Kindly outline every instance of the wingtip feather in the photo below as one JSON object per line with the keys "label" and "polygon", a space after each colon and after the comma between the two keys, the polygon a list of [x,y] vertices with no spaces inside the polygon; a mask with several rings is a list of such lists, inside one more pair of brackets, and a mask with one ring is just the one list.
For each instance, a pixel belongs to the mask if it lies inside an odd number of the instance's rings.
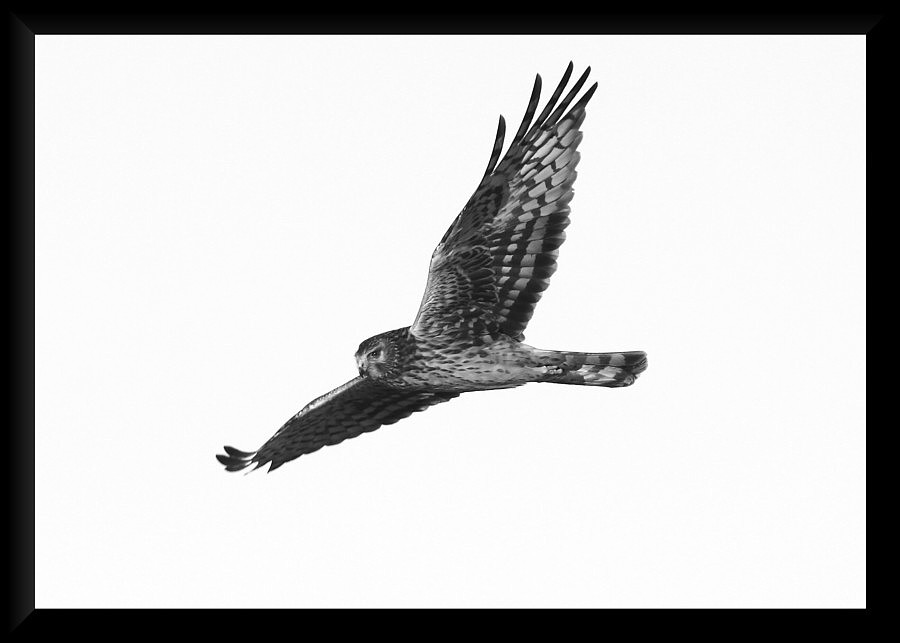
{"label": "wingtip feather", "polygon": [[232,456],[239,458],[249,458],[253,456],[256,452],[246,452],[242,451],[227,445],[223,447],[227,453]]}
{"label": "wingtip feather", "polygon": [[230,446],[224,446],[226,454],[216,454],[216,459],[225,467],[226,471],[239,471],[249,466],[253,462],[252,458],[257,454],[254,452],[245,452]]}
{"label": "wingtip feather", "polygon": [[545,123],[551,126],[556,124],[559,119],[565,112],[571,102],[583,86],[591,70],[590,66],[588,66],[559,105],[547,119]]}

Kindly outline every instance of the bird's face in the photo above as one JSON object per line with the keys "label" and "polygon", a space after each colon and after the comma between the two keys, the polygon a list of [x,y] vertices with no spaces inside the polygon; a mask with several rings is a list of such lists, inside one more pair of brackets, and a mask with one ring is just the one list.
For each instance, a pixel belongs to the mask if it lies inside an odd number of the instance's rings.
{"label": "bird's face", "polygon": [[376,379],[384,377],[387,373],[393,353],[393,347],[387,338],[380,336],[375,336],[364,341],[357,350],[355,357],[360,375]]}

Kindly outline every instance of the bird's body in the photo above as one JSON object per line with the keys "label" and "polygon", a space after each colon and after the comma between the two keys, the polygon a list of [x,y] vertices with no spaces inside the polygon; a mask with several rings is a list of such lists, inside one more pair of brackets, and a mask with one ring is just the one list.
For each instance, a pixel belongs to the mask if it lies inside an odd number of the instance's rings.
{"label": "bird's body", "polygon": [[427,340],[417,344],[415,356],[411,361],[409,371],[404,376],[404,381],[425,385],[429,380],[444,389],[462,392],[521,385],[530,379],[524,350],[506,337],[499,339],[479,345],[453,345],[446,347]]}
{"label": "bird's body", "polygon": [[362,341],[355,355],[359,376],[308,404],[256,452],[245,452],[229,447],[217,457],[227,470],[234,471],[271,462],[270,471],[294,458],[394,422],[466,392],[516,387],[536,382],[612,387],[630,386],[648,365],[645,352],[587,353],[537,349],[524,343],[524,330],[556,267],[557,250],[564,242],[568,216],[585,107],[597,87],[596,83],[572,106],[588,74],[589,68],[555,107],[572,73],[571,62],[548,104],[535,120],[541,82],[537,76],[526,114],[506,154],[500,159],[506,126],[502,116],[488,167],[474,194],[446,232],[432,255],[426,290],[413,324]]}
{"label": "bird's body", "polygon": [[[452,343],[428,338],[418,339],[410,334],[408,326],[368,339],[372,346],[390,343],[398,346],[391,371],[382,373],[362,368],[360,372],[398,389],[451,391],[459,393],[519,386],[532,382],[547,382],[591,384],[590,376],[607,386],[626,386],[634,381],[625,367],[635,365],[644,354],[640,352],[591,354],[540,350],[502,334],[495,337],[486,337],[477,345],[463,341]],[[588,375],[587,381],[571,381],[579,376]]]}
{"label": "bird's body", "polygon": [[464,392],[519,385],[529,381],[529,364],[527,347],[505,336],[484,340],[478,345],[462,341],[449,343],[430,338],[415,338],[407,327],[375,337],[382,341],[395,342],[403,347],[398,353],[398,358],[394,363],[396,373],[386,374],[381,381],[392,386],[411,389],[436,387],[442,390]]}

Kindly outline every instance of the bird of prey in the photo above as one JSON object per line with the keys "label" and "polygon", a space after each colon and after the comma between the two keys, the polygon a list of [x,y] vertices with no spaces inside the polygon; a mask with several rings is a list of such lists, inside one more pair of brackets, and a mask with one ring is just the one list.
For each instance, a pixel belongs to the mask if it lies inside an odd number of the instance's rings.
{"label": "bird of prey", "polygon": [[501,159],[506,123],[501,115],[488,167],[474,193],[443,236],[432,255],[425,292],[412,325],[376,335],[360,343],[355,355],[359,376],[306,405],[256,451],[244,452],[229,446],[217,458],[229,472],[270,463],[269,472],[298,457],[392,423],[466,392],[515,387],[533,382],[613,387],[630,386],[647,367],[647,355],[640,351],[589,353],[537,349],[524,343],[524,331],[557,265],[558,250],[564,240],[569,215],[586,107],[597,86],[596,82],[574,103],[590,72],[590,66],[557,105],[574,69],[571,62],[542,112],[534,119],[540,97],[541,77],[537,74],[524,118]]}

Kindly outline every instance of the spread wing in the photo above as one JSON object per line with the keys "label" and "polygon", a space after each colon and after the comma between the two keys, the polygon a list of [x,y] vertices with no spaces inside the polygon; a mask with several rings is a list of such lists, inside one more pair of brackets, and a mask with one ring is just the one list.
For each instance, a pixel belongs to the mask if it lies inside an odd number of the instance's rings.
{"label": "spread wing", "polygon": [[260,449],[254,452],[244,452],[229,446],[224,447],[226,454],[216,456],[228,471],[238,471],[255,464],[255,469],[271,461],[269,472],[302,455],[314,452],[324,446],[337,444],[345,440],[396,422],[428,407],[457,397],[460,393],[410,391],[393,388],[365,377],[357,377],[311,402],[282,426]]}
{"label": "spread wing", "polygon": [[564,240],[579,155],[577,147],[582,138],[580,127],[585,115],[585,107],[598,86],[595,82],[566,113],[591,71],[589,67],[556,108],[556,103],[569,80],[573,67],[571,63],[543,111],[533,121],[540,95],[541,77],[537,76],[525,116],[504,157],[498,162],[505,134],[505,121],[501,115],[495,143],[485,175],[469,201],[447,231],[432,256],[426,289],[417,317],[410,329],[418,337],[446,335],[465,336],[477,342],[480,337],[502,332],[521,341],[526,326],[557,265],[558,249]]}

